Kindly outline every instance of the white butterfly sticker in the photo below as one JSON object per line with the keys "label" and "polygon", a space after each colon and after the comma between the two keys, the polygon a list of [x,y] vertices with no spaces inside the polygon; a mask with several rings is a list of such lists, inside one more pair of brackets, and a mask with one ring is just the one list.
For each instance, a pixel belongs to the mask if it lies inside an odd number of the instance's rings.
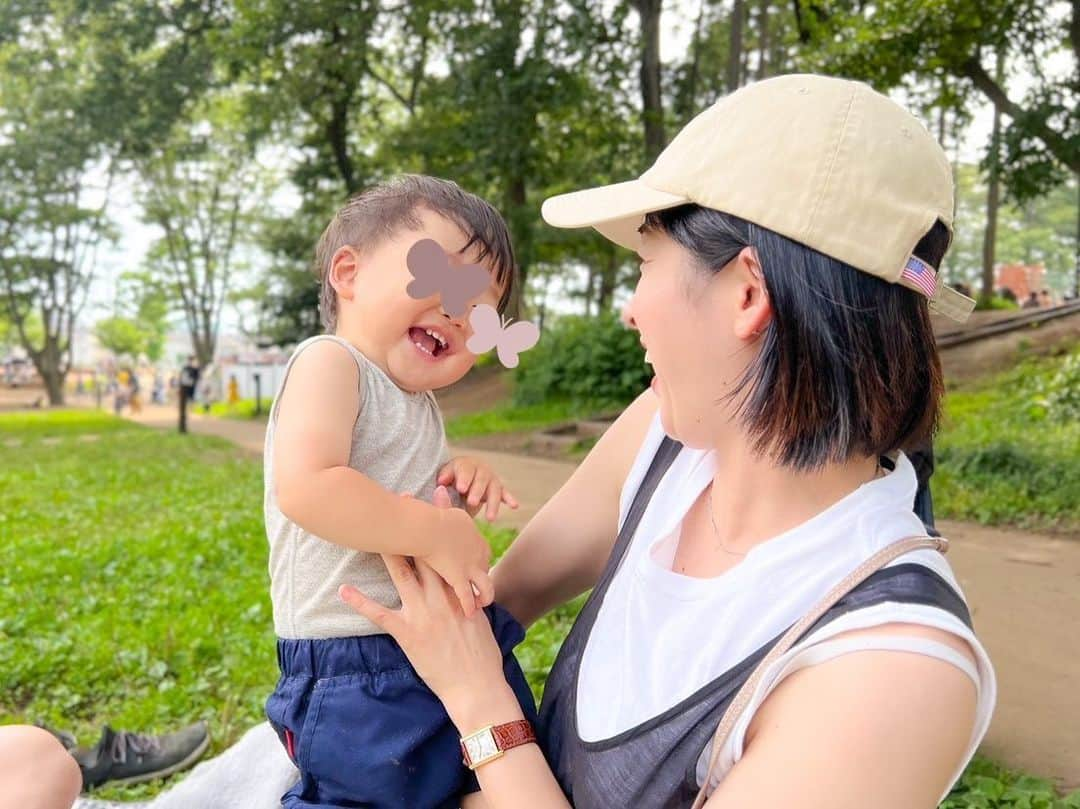
{"label": "white butterfly sticker", "polygon": [[466,348],[474,354],[483,354],[495,347],[500,361],[507,369],[518,366],[520,353],[536,345],[540,336],[540,330],[536,325],[528,321],[504,322],[495,308],[487,304],[479,304],[471,312],[469,318],[473,333],[466,343]]}

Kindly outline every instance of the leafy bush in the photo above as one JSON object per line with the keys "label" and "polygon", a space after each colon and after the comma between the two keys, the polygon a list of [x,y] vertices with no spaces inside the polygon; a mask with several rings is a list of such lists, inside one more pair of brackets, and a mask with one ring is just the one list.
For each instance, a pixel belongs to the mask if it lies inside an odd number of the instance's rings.
{"label": "leafy bush", "polygon": [[985,759],[977,758],[969,766],[964,775],[944,802],[940,805],[940,809],[1080,809],[1080,791],[1075,791],[1064,797],[1059,797],[1050,781],[1009,771]]}
{"label": "leafy bush", "polygon": [[[233,404],[223,401],[211,403],[210,414],[216,417],[227,418],[239,420],[266,419],[273,401],[272,396],[263,396],[259,403],[258,414],[256,410],[256,399],[242,399]],[[193,407],[197,412],[202,412],[202,403],[195,403]]]}
{"label": "leafy bush", "polygon": [[636,333],[624,326],[615,312],[609,312],[595,317],[565,316],[546,329],[538,346],[523,355],[515,376],[514,403],[521,405],[533,404],[550,399],[564,399],[575,403],[617,407],[626,404],[648,386],[652,371],[644,364],[644,353]]}
{"label": "leafy bush", "polygon": [[1058,422],[1080,422],[1080,354],[1073,354],[1064,360],[1056,374],[1040,386],[1039,396],[1035,401],[1045,409],[1051,419]]}
{"label": "leafy bush", "polygon": [[1019,305],[1014,301],[1004,297],[996,295],[988,299],[979,298],[975,307],[976,311],[995,310],[1015,310],[1019,309]]}
{"label": "leafy bush", "polygon": [[931,483],[938,515],[992,524],[1011,523],[1027,527],[1071,530],[1080,524],[1080,419],[1069,415],[1077,400],[1080,353],[1064,357],[1026,361],[1009,371],[969,389],[952,391],[946,396],[943,429],[937,440],[938,464]]}

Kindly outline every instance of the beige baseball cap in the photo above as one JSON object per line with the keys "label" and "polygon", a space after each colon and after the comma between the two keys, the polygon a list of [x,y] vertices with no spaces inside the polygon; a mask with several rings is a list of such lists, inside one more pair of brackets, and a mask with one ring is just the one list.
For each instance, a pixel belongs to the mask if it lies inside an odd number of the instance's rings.
{"label": "beige baseball cap", "polygon": [[738,216],[890,282],[902,284],[928,297],[931,308],[962,322],[972,312],[974,301],[940,282],[933,268],[912,255],[915,246],[939,219],[952,231],[954,205],[952,172],[944,150],[913,115],[864,83],[818,75],[793,74],[760,81],[723,97],[688,123],[639,179],[555,196],[543,202],[542,217],[551,225],[564,228],[590,226],[615,243],[634,250],[640,244],[638,229],[646,213],[692,203]]}

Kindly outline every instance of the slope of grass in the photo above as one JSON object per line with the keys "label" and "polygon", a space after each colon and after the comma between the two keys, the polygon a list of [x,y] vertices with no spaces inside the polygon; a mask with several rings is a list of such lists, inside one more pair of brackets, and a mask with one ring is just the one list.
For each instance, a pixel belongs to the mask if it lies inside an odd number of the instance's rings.
{"label": "slope of grass", "polygon": [[944,420],[936,445],[937,465],[932,481],[937,515],[989,524],[1015,524],[1023,527],[1074,532],[1080,529],[1080,419],[1061,402],[1067,402],[1073,385],[1080,391],[1080,374],[1075,381],[1067,375],[1080,351],[1066,355],[1027,361],[1006,373],[947,394]]}

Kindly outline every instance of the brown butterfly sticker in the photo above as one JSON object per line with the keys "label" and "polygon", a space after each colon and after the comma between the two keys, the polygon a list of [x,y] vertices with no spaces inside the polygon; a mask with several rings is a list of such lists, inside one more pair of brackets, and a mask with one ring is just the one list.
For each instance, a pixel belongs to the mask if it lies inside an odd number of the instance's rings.
{"label": "brown butterfly sticker", "polygon": [[480,295],[489,287],[491,280],[488,270],[478,264],[468,264],[457,267],[451,265],[447,256],[440,245],[432,239],[421,239],[410,248],[406,259],[408,269],[414,279],[407,285],[406,292],[413,298],[422,299],[439,293],[443,310],[452,317],[459,317],[464,314],[470,301]]}

